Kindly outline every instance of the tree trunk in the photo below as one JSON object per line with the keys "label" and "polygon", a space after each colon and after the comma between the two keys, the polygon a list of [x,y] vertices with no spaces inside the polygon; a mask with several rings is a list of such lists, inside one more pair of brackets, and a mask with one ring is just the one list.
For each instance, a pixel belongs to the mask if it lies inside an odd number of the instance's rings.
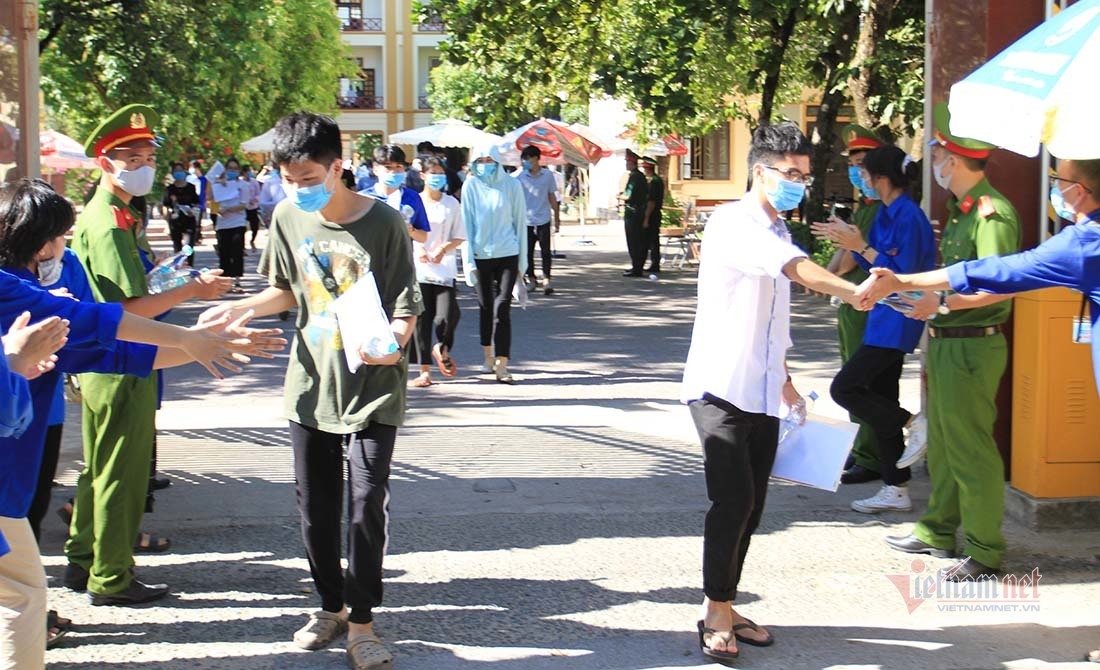
{"label": "tree trunk", "polygon": [[793,3],[781,22],[774,20],[775,35],[773,41],[773,48],[762,64],[765,76],[761,92],[761,105],[758,117],[758,125],[770,124],[774,112],[775,102],[780,82],[783,62],[795,28],[798,21],[799,3]]}
{"label": "tree trunk", "polygon": [[884,38],[890,22],[890,17],[899,0],[870,0],[867,9],[860,16],[859,33],[853,63],[855,75],[849,78],[849,89],[855,111],[857,123],[868,128],[874,128],[879,125],[878,120],[870,111],[868,101],[875,72],[875,59],[878,45]]}

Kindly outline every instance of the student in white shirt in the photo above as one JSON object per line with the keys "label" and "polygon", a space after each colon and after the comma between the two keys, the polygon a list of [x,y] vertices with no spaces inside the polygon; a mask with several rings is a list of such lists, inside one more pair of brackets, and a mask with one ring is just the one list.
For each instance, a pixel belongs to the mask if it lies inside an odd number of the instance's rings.
{"label": "student in white shirt", "polygon": [[252,250],[257,250],[256,241],[261,221],[260,212],[260,199],[261,183],[256,180],[251,165],[244,165],[240,176],[242,199],[246,206],[245,213],[249,228],[251,232],[250,246]]}
{"label": "student in white shirt", "polygon": [[703,573],[704,595],[703,616],[698,623],[700,647],[705,656],[723,663],[737,656],[737,642],[766,647],[774,641],[770,633],[732,610],[749,543],[762,515],[770,473],[778,444],[780,406],[794,406],[802,401],[786,370],[785,355],[790,345],[790,281],[796,281],[816,291],[836,295],[855,305],[855,286],[818,266],[792,242],[781,213],[797,208],[809,183],[811,144],[794,124],[785,123],[774,126],[761,126],[754,134],[748,163],[754,184],[743,200],[718,207],[706,226],[698,285],[698,305],[680,398],[688,404],[702,444],[707,492],[711,505],[705,520]]}
{"label": "student in white shirt", "polygon": [[[444,192],[447,187],[447,175],[442,161],[433,155],[422,161],[425,190],[420,194],[430,227],[426,242],[413,241],[414,260],[424,306],[424,311],[417,323],[418,334],[415,359],[420,365],[420,376],[411,383],[416,387],[431,386],[431,362],[434,358],[443,377],[454,377],[457,368],[450,355],[454,342],[454,335],[460,316],[455,287],[457,272],[456,250],[466,239],[460,201]],[[433,330],[437,341],[432,346]]]}
{"label": "student in white shirt", "polygon": [[240,179],[240,163],[235,157],[230,157],[225,164],[225,173],[211,185],[213,200],[219,204],[219,215],[215,228],[218,245],[219,264],[224,276],[233,278],[233,287],[230,292],[237,294],[245,293],[240,281],[244,273],[245,237],[247,222],[245,211],[247,194],[243,188]]}

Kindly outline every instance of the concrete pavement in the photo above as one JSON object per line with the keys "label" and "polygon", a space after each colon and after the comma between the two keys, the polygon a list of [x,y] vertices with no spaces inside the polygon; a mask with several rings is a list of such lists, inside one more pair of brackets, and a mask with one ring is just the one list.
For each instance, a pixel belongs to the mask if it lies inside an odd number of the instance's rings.
{"label": "concrete pavement", "polygon": [[[399,436],[394,467],[386,600],[376,624],[402,669],[485,670],[709,668],[696,648],[694,625],[700,600],[701,528],[706,504],[694,428],[676,398],[694,310],[694,271],[667,271],[658,282],[620,278],[625,259],[621,226],[603,225],[583,231],[595,246],[579,245],[580,230],[566,226],[558,245],[569,257],[555,262],[555,296],[534,295],[528,310],[514,310],[516,386],[504,386],[474,371],[480,362],[475,297],[465,289],[456,351],[461,376],[426,389],[410,389],[409,423]],[[174,596],[142,608],[91,608],[84,597],[61,589],[63,528],[52,514],[46,522],[44,553],[51,579],[50,604],[79,625],[67,643],[47,655],[51,668],[82,669],[113,667],[246,670],[343,668],[342,642],[324,652],[300,652],[288,641],[305,613],[317,607],[301,545],[281,396],[285,357],[251,364],[244,374],[217,383],[195,366],[169,371],[166,402],[158,417],[161,471],[173,479],[144,526],[174,539],[172,553],[138,558],[138,573],[145,581],[170,583]],[[920,564],[885,547],[883,536],[905,532],[927,500],[927,475],[920,470],[912,488],[916,512],[869,517],[848,511],[850,500],[873,493],[875,484],[843,488],[835,494],[775,482],[746,566],[741,611],[772,630],[779,642],[768,650],[744,646],[737,668],[1000,668],[1073,667],[1088,647],[1100,646],[1100,533],[1034,533],[1008,523],[1006,571],[1042,574],[1037,594],[949,594],[921,599],[915,583],[949,562],[930,558]],[[840,417],[826,391],[838,364],[832,308],[820,298],[796,298],[791,368],[800,390],[820,394],[815,412]],[[71,406],[55,502],[70,496],[80,464],[78,409]],[[903,402],[918,407],[917,368],[911,360],[903,381]],[[205,304],[176,309],[172,320],[189,324]],[[199,264],[216,265],[209,247],[201,247]],[[261,280],[250,274],[246,287],[258,290]]]}

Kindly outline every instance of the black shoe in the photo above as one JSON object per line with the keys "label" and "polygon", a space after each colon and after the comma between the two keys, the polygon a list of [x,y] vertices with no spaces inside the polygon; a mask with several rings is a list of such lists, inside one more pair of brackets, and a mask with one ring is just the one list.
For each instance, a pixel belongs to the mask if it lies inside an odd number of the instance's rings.
{"label": "black shoe", "polygon": [[846,460],[843,469],[846,471],[851,469],[856,463],[854,457],[851,455],[849,455]]}
{"label": "black shoe", "polygon": [[985,565],[968,556],[947,570],[946,581],[959,582],[966,580],[979,581],[994,579],[999,574],[998,570]]}
{"label": "black shoe", "polygon": [[163,477],[151,477],[149,481],[149,489],[153,491],[163,490],[171,486],[172,482],[169,478]]}
{"label": "black shoe", "polygon": [[955,555],[954,551],[946,549],[939,548],[924,542],[912,534],[905,536],[891,536],[886,538],[886,543],[892,548],[902,552],[916,554],[925,554],[940,558],[953,558]]}
{"label": "black shoe", "polygon": [[67,566],[63,579],[64,586],[69,589],[78,592],[82,592],[86,591],[89,577],[89,572],[81,566],[70,562]]}
{"label": "black shoe", "polygon": [[635,278],[643,276],[642,272],[638,271],[630,270],[622,273],[622,277],[633,277]]}
{"label": "black shoe", "polygon": [[864,483],[880,479],[881,477],[880,473],[874,471],[859,465],[854,465],[842,473],[841,480],[841,484],[855,484]]}
{"label": "black shoe", "polygon": [[649,274],[653,274],[660,275],[661,271],[660,268],[656,268],[652,267],[644,271],[644,273]]}
{"label": "black shoe", "polygon": [[89,592],[90,599],[92,606],[124,606],[140,604],[158,600],[168,595],[169,591],[167,585],[147,585],[134,578],[129,587],[122,592],[111,594],[96,594]]}

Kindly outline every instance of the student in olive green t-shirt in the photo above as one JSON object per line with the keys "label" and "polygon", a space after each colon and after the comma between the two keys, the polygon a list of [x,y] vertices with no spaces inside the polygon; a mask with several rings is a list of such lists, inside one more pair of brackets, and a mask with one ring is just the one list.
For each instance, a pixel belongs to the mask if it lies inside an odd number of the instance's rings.
{"label": "student in olive green t-shirt", "polygon": [[[382,603],[382,561],[387,538],[388,480],[397,429],[403,422],[407,365],[404,351],[422,307],[406,226],[400,214],[376,200],[350,191],[342,183],[340,130],[330,117],[298,112],[282,119],[275,128],[274,158],[281,171],[288,198],[274,209],[268,244],[258,266],[271,285],[258,295],[207,311],[202,320],[253,310],[262,316],[298,307],[296,334],[286,376],[285,399],[292,444],[303,537],[313,578],[322,606],[293,637],[305,649],[322,649],[347,630],[349,667],[360,669],[378,667],[392,658],[373,631],[372,610]],[[369,272],[373,274],[400,351],[377,359],[358,352],[365,364],[350,373],[331,303]],[[341,528],[345,446],[347,450],[349,503],[347,572],[341,568]]]}

